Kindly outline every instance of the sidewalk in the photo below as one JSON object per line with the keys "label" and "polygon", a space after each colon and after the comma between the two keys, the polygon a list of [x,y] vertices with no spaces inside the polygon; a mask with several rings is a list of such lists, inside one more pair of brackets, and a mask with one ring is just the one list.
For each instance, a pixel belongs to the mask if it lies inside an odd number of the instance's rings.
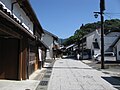
{"label": "sidewalk", "polygon": [[[46,72],[46,68],[42,68],[41,70],[38,70],[33,73],[29,78],[29,80],[15,81],[17,80],[0,80],[0,90],[36,90],[37,87],[44,76],[45,72]],[[44,67],[49,67],[51,62],[53,61],[46,63],[45,63]]]}
{"label": "sidewalk", "polygon": [[120,82],[119,81],[112,78],[108,75],[94,69],[85,64],[80,61],[78,61],[70,59],[61,59],[56,61],[53,67],[51,76],[49,81],[48,88],[47,90],[118,90],[112,86],[114,85],[112,85],[106,81],[111,80],[112,80],[112,81],[120,84]]}
{"label": "sidewalk", "polygon": [[32,80],[26,80],[20,81],[6,80],[0,80],[0,90],[35,90],[39,82],[40,81]]}

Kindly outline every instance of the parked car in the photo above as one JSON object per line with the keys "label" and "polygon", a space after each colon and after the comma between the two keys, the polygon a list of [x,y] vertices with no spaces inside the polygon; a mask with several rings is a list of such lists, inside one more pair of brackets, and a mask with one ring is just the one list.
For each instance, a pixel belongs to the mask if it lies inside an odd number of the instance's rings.
{"label": "parked car", "polygon": [[[105,52],[104,55],[104,61],[116,61],[116,58],[113,52]],[[100,53],[95,55],[93,57],[94,60],[101,61],[101,54]]]}

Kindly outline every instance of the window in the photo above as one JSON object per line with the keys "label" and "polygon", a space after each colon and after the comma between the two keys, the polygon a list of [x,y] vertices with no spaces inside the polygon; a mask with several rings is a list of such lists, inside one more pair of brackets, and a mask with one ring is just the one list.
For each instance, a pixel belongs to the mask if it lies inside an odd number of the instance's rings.
{"label": "window", "polygon": [[107,53],[109,54],[104,54],[104,56],[113,56],[113,54],[111,53]]}
{"label": "window", "polygon": [[119,50],[119,54],[120,56],[120,52]]}

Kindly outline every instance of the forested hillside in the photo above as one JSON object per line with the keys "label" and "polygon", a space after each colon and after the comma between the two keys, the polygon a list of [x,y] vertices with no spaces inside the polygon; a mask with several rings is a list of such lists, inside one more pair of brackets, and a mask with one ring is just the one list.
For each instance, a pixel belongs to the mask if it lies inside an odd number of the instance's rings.
{"label": "forested hillside", "polygon": [[[86,34],[87,34],[97,29],[97,28],[101,28],[100,27],[101,22],[99,20],[98,22],[90,23],[84,25],[82,24],[79,29],[76,30],[73,36],[72,36],[67,39],[66,40],[66,41],[62,44],[66,46],[76,42],[83,36]],[[120,20],[118,19],[112,19],[110,20],[105,20],[104,25],[104,33],[108,32],[110,30],[120,30]]]}

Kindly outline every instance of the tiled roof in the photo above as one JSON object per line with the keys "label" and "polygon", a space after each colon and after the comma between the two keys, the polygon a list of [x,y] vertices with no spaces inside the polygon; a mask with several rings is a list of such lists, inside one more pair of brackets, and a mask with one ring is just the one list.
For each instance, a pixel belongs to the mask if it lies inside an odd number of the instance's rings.
{"label": "tiled roof", "polygon": [[44,29],[44,32],[48,34],[54,38],[54,39],[58,40],[58,37],[55,35],[51,33]]}
{"label": "tiled roof", "polygon": [[19,18],[14,17],[16,16],[10,12],[8,12],[8,10],[4,8],[4,7],[0,2],[0,15],[5,18],[9,21],[13,23],[13,24],[17,26],[23,31],[30,36],[30,37],[35,38],[28,30],[18,19]]}

